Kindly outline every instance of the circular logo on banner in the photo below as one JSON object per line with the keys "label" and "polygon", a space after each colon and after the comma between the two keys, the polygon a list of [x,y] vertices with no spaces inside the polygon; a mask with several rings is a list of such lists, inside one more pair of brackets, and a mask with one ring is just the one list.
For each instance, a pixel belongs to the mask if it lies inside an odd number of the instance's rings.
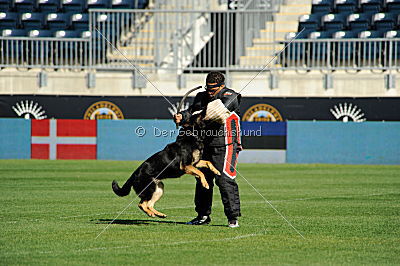
{"label": "circular logo on banner", "polygon": [[124,116],[122,112],[119,107],[115,104],[111,102],[105,101],[100,101],[91,105],[86,111],[84,115],[84,119],[96,120],[99,119],[107,119],[120,120],[124,119]]}
{"label": "circular logo on banner", "polygon": [[283,121],[283,119],[281,115],[278,110],[274,107],[270,105],[266,104],[258,104],[251,106],[245,113],[242,118],[243,121],[260,122],[272,122]]}

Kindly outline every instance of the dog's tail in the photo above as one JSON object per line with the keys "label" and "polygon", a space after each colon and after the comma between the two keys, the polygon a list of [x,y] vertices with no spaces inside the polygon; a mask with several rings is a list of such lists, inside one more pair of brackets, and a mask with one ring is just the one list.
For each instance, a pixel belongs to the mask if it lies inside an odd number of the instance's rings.
{"label": "dog's tail", "polygon": [[134,175],[132,175],[125,183],[122,187],[119,186],[117,181],[115,179],[112,183],[112,188],[115,194],[121,197],[129,195],[129,194],[131,190],[132,184],[133,186],[133,181]]}

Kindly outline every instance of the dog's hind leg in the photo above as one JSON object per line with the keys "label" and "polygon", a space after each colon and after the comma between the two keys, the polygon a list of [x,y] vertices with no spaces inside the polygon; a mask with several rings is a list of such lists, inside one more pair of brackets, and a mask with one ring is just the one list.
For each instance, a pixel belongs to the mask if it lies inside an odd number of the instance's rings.
{"label": "dog's hind leg", "polygon": [[200,168],[203,167],[210,169],[212,172],[218,175],[222,175],[221,174],[214,166],[210,161],[200,160],[195,164],[195,166]]}
{"label": "dog's hind leg", "polygon": [[155,181],[156,185],[156,189],[152,196],[152,198],[148,201],[147,205],[149,210],[151,211],[157,216],[161,218],[163,218],[167,217],[167,215],[158,211],[154,209],[154,204],[162,197],[164,189],[164,184],[160,181],[156,180],[158,181]]}
{"label": "dog's hind leg", "polygon": [[188,165],[184,167],[184,170],[187,175],[188,174],[192,175],[198,178],[199,178],[201,183],[204,188],[209,189],[209,185],[203,173],[198,169],[192,165]]}
{"label": "dog's hind leg", "polygon": [[157,186],[152,178],[148,178],[144,180],[146,181],[141,183],[141,186],[134,186],[136,192],[137,191],[141,191],[137,193],[141,200],[139,204],[138,207],[149,216],[152,217],[156,217],[155,213],[149,208],[149,202],[153,196],[156,190]]}
{"label": "dog's hind leg", "polygon": [[155,213],[150,210],[148,204],[149,201],[141,200],[138,206],[139,208],[149,216],[152,217],[156,217]]}

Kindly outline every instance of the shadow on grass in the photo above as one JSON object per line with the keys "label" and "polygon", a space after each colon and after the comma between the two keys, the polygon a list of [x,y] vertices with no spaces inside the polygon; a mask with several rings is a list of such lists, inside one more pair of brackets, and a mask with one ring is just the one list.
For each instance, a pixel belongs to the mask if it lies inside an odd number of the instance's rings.
{"label": "shadow on grass", "polygon": [[[130,225],[149,225],[162,224],[183,225],[188,225],[184,222],[180,222],[163,220],[156,220],[150,219],[152,220],[134,219],[135,220],[127,219],[114,219],[116,220],[110,219],[96,219],[91,221],[96,223],[97,224],[108,224],[113,223],[111,224]],[[206,226],[211,226],[226,227],[225,225],[208,225]]]}

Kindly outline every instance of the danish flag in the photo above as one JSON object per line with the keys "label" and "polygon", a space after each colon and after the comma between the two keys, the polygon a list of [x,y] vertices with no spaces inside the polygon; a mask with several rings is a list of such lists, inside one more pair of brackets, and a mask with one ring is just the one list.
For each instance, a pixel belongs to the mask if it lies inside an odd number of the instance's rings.
{"label": "danish flag", "polygon": [[96,120],[49,120],[32,120],[31,127],[31,159],[49,159],[53,160],[58,159],[96,159],[97,141],[97,127]]}

